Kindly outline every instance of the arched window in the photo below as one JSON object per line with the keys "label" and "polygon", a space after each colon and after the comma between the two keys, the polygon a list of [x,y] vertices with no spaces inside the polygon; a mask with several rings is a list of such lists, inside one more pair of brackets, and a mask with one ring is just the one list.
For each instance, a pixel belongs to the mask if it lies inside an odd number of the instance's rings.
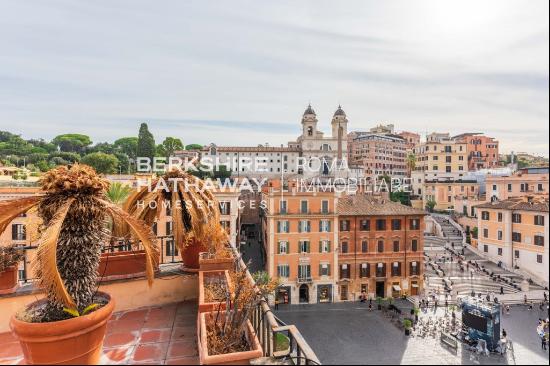
{"label": "arched window", "polygon": [[310,126],[307,128],[307,132],[308,136],[313,136],[313,128],[314,127]]}

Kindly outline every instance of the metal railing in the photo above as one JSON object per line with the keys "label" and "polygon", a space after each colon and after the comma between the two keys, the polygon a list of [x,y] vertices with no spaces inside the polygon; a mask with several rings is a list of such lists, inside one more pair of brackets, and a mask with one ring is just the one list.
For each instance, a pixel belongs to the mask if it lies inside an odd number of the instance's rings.
{"label": "metal railing", "polygon": [[[167,236],[157,236],[158,244],[160,252],[160,257],[159,264],[167,264],[182,263],[182,260],[177,248],[174,244],[170,244],[170,240],[173,243],[173,238],[172,234]],[[33,253],[39,248],[35,245],[21,245],[16,248],[23,251],[23,258],[18,266],[19,272],[18,278],[19,282],[23,284],[32,283],[35,279],[32,275],[30,270],[31,266],[31,262],[34,258]],[[102,253],[114,253],[128,251],[135,251],[144,250],[141,242],[133,240],[123,239],[116,239],[116,240],[103,244]]]}
{"label": "metal railing", "polygon": [[[251,322],[256,332],[264,353],[264,357],[290,361],[296,365],[320,365],[321,363],[314,352],[303,337],[297,328],[293,325],[287,325],[274,315],[268,303],[267,299],[262,298],[258,306],[254,310],[252,314]],[[237,251],[234,248],[234,255],[238,258],[237,265],[237,269],[246,269],[248,280],[255,285],[255,282],[246,265]],[[281,348],[284,344],[285,348]]]}

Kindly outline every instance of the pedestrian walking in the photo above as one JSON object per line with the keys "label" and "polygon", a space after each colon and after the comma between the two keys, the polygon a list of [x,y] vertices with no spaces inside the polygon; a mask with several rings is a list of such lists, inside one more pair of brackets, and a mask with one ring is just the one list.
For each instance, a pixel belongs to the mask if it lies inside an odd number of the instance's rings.
{"label": "pedestrian walking", "polygon": [[275,309],[276,311],[279,310],[279,300],[280,299],[276,298],[275,303]]}
{"label": "pedestrian walking", "polygon": [[500,288],[500,294],[503,295],[504,295],[504,289],[502,285]]}
{"label": "pedestrian walking", "polygon": [[542,350],[547,350],[547,342],[545,337],[544,334],[541,338],[542,344]]}

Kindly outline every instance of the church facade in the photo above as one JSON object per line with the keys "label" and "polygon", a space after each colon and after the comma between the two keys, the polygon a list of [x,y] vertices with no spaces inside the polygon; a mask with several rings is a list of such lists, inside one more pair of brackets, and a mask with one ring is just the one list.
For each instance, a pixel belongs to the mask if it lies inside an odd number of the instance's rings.
{"label": "church facade", "polygon": [[339,106],[332,117],[331,126],[331,135],[327,136],[318,129],[318,117],[310,104],[303,114],[301,119],[302,133],[295,141],[290,142],[285,146],[275,147],[267,145],[247,146],[219,146],[213,143],[205,146],[201,150],[176,152],[175,156],[185,157],[192,153],[201,158],[208,158],[227,168],[235,176],[242,177],[246,176],[271,178],[292,175],[309,177],[320,176],[334,176],[336,171],[347,168],[347,152],[348,120],[343,109]]}

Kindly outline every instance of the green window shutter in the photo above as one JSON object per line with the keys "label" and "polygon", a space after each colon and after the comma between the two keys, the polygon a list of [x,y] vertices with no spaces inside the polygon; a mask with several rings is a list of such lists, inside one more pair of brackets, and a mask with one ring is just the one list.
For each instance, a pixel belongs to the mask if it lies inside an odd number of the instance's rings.
{"label": "green window shutter", "polygon": [[329,219],[328,224],[328,232],[329,232],[333,231],[331,229],[331,222]]}
{"label": "green window shutter", "polygon": [[322,274],[322,264],[319,264],[319,278]]}
{"label": "green window shutter", "polygon": [[319,241],[319,253],[322,253],[322,241]]}
{"label": "green window shutter", "polygon": [[307,253],[310,253],[311,249],[310,246],[310,242],[308,241],[306,245],[307,247]]}
{"label": "green window shutter", "polygon": [[331,268],[330,264],[327,264],[327,271],[329,277],[331,274]]}
{"label": "green window shutter", "polygon": [[282,243],[278,242],[277,249],[277,254],[281,254],[281,244]]}
{"label": "green window shutter", "polygon": [[328,251],[330,254],[331,250],[331,242],[329,241],[327,243]]}

